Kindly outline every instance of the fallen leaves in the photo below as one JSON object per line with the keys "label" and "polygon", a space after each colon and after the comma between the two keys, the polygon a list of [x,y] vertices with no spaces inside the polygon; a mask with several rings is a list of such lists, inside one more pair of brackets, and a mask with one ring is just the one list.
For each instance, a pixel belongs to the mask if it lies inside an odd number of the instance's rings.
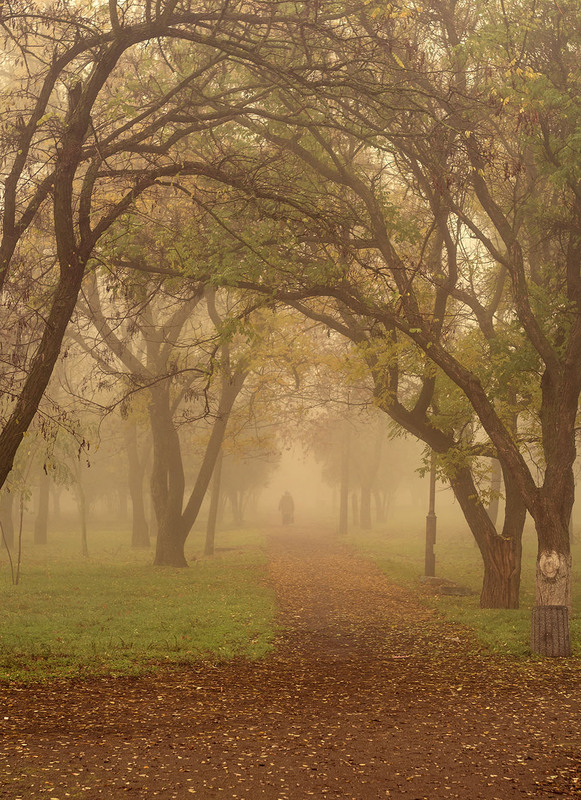
{"label": "fallen leaves", "polygon": [[6,713],[0,755],[3,782],[0,798],[31,797],[83,797],[89,800],[160,797],[166,800],[192,795],[208,800],[219,796],[234,800],[303,800],[307,797],[359,800],[363,798],[519,798],[557,793],[579,797],[580,688],[574,671],[560,670],[559,681],[543,662],[532,665],[475,654],[467,631],[443,622],[405,590],[391,585],[372,565],[331,540],[297,535],[272,543],[271,579],[278,592],[281,629],[276,652],[265,660],[197,664],[189,670],[161,672],[143,679],[107,679],[0,691]]}

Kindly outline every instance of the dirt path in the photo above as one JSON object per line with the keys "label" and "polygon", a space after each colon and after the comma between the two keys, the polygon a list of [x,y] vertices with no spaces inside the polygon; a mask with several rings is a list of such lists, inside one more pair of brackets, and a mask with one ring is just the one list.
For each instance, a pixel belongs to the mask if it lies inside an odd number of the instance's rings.
{"label": "dirt path", "polygon": [[516,664],[486,657],[462,630],[443,623],[419,605],[412,594],[391,585],[371,564],[314,531],[293,529],[272,535],[270,572],[280,600],[282,631],[275,655],[253,665],[239,660],[220,666],[203,665],[146,679],[106,679],[73,686],[0,691],[4,719],[0,747],[0,799],[79,798],[198,798],[301,800],[311,797],[374,800],[381,798],[465,798],[581,797],[581,689],[577,662]]}

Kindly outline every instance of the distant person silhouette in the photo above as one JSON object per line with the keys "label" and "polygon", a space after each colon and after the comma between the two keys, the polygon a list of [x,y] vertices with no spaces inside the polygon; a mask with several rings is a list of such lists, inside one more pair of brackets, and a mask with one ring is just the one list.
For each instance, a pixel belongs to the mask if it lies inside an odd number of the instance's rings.
{"label": "distant person silhouette", "polygon": [[285,491],[280,500],[279,505],[279,510],[282,515],[282,524],[287,525],[294,522],[294,501],[289,491]]}

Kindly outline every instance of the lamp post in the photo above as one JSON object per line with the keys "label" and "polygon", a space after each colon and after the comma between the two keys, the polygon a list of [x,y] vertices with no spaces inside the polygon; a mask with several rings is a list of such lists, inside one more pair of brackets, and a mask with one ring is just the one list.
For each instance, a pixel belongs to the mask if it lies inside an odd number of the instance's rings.
{"label": "lamp post", "polygon": [[435,496],[436,470],[435,455],[432,450],[431,457],[429,480],[429,510],[426,519],[425,565],[425,576],[430,577],[435,577],[435,558],[434,547],[436,540],[436,536],[437,518],[435,512]]}

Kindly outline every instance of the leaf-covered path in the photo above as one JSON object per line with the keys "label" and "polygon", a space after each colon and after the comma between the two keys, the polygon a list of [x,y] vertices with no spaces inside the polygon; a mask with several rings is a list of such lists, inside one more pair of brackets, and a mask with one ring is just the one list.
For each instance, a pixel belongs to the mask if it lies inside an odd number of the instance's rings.
{"label": "leaf-covered path", "polygon": [[83,683],[18,689],[1,687],[0,798],[30,800],[46,798],[200,798],[298,800],[311,797],[374,800],[381,798],[464,798],[581,797],[581,692],[578,661],[519,663],[482,654],[468,635],[425,610],[408,591],[392,586],[374,566],[323,534],[294,528],[272,534],[270,574],[279,598],[282,630],[275,654],[257,663],[236,661],[216,666],[207,664],[140,679],[103,679]]}

